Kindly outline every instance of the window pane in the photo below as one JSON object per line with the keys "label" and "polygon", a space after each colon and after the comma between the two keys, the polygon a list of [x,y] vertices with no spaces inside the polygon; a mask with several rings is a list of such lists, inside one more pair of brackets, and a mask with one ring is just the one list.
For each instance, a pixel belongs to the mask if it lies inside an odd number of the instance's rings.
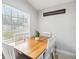
{"label": "window pane", "polygon": [[18,19],[13,17],[12,18],[12,25],[17,25],[18,23]]}
{"label": "window pane", "polygon": [[3,3],[2,8],[2,15],[4,15],[5,11],[5,5]]}
{"label": "window pane", "polygon": [[24,19],[24,15],[22,11],[18,11],[18,17]]}
{"label": "window pane", "polygon": [[12,9],[12,17],[18,17],[18,14],[17,9],[13,8]]}
{"label": "window pane", "polygon": [[11,7],[7,5],[4,5],[3,8],[4,12],[3,10],[3,15],[6,15],[11,16]]}
{"label": "window pane", "polygon": [[2,16],[2,24],[6,24],[6,16]]}
{"label": "window pane", "polygon": [[9,16],[4,16],[7,18],[5,19],[6,25],[11,25],[12,23],[11,17]]}
{"label": "window pane", "polygon": [[2,37],[3,35],[3,40],[12,40],[13,34],[11,30],[11,26],[10,25],[6,26],[8,25],[2,25],[2,27],[3,31],[2,29],[3,34]]}
{"label": "window pane", "polygon": [[2,16],[2,20],[3,18],[2,23],[6,25],[11,25],[11,17],[7,16]]}
{"label": "window pane", "polygon": [[14,36],[18,33],[25,33],[29,32],[29,27],[30,29],[29,24],[29,20],[28,15],[21,11],[17,9],[12,7],[5,4],[3,4],[2,13],[2,27],[3,31],[2,29],[3,35],[2,33],[3,37],[3,42],[5,40],[9,42],[10,42],[14,41],[13,42],[17,39],[15,37],[17,36]]}

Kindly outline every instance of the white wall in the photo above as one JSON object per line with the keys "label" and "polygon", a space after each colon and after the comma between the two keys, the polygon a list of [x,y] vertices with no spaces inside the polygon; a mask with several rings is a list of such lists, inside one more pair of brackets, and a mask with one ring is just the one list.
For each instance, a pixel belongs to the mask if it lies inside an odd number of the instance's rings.
{"label": "white wall", "polygon": [[30,14],[30,22],[31,20],[30,25],[31,29],[30,27],[31,31],[32,36],[33,35],[35,30],[37,27],[36,22],[37,24],[37,11],[26,1],[28,0],[3,0],[2,2],[10,5],[14,7],[27,13]]}
{"label": "white wall", "polygon": [[[77,52],[76,51],[76,28],[75,30],[76,24],[76,16],[75,12],[76,14],[75,2],[73,2],[75,1],[64,4],[55,6],[45,9],[44,9],[40,11],[39,12],[39,24],[38,28],[40,32],[49,32],[56,33],[57,37],[57,39],[56,43],[57,49],[62,50],[73,53]],[[54,10],[62,9],[65,8],[66,9],[66,13],[64,14],[55,15],[44,17],[43,16],[43,12],[53,11]]]}

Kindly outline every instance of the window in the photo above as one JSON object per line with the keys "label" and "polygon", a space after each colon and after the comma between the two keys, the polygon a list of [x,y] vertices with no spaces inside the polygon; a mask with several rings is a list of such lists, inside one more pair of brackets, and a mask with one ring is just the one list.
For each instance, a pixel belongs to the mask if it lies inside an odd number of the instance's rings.
{"label": "window", "polygon": [[[5,41],[10,42],[11,42],[15,41],[14,37],[17,33],[21,33],[28,32],[29,33],[30,31],[30,18],[29,14],[27,14],[15,8],[5,4],[3,4],[2,9],[2,28],[3,36],[2,34],[3,38],[3,42],[7,42]],[[31,34],[29,34],[29,35],[30,35]]]}

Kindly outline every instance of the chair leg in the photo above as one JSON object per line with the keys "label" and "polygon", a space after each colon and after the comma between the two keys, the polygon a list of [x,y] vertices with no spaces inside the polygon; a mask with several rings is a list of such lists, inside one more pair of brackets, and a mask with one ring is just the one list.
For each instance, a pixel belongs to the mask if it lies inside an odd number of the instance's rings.
{"label": "chair leg", "polygon": [[53,59],[55,59],[55,55],[53,51],[51,54],[52,58]]}
{"label": "chair leg", "polygon": [[44,51],[42,58],[43,59],[45,59],[45,53]]}
{"label": "chair leg", "polygon": [[51,53],[51,55],[52,59],[54,59],[53,53]]}

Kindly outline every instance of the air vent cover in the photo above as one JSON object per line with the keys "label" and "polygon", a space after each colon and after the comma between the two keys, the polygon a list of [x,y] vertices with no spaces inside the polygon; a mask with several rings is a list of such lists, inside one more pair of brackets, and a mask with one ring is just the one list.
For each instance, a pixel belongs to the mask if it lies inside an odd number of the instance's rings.
{"label": "air vent cover", "polygon": [[62,14],[66,12],[66,9],[59,9],[61,10],[57,10],[48,12],[43,13],[43,16],[48,16],[55,15]]}

